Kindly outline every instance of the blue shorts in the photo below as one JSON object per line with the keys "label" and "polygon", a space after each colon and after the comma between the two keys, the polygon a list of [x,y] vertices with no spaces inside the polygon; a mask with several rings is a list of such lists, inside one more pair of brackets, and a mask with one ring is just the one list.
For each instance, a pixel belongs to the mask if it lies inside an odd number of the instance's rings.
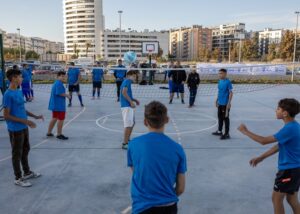
{"label": "blue shorts", "polygon": [[184,84],[180,84],[172,83],[172,93],[179,93],[177,92],[181,93],[184,93]]}
{"label": "blue shorts", "polygon": [[172,93],[173,87],[173,85],[172,80],[169,80],[168,84],[169,88],[169,92]]}

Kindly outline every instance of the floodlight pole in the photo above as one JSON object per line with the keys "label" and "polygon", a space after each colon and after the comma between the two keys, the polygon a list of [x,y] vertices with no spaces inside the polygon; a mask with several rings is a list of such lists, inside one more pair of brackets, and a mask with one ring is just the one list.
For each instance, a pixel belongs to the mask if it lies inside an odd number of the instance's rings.
{"label": "floodlight pole", "polygon": [[299,13],[299,11],[296,11],[295,14],[297,15],[296,24],[295,34],[294,47],[293,63],[293,69],[292,73],[291,82],[293,82],[294,81],[295,67],[296,56],[297,42],[298,25],[300,11]]}
{"label": "floodlight pole", "polygon": [[21,47],[22,49],[21,40],[21,31],[20,33],[21,29],[19,28],[17,28],[17,29],[19,36],[19,42],[20,48],[19,52],[20,56],[20,65],[22,62],[22,52]]}
{"label": "floodlight pole", "polygon": [[119,51],[119,56],[121,60],[122,56],[122,54],[121,47],[122,49],[121,40],[121,35],[122,21],[122,15],[123,11],[121,10],[118,11],[119,15],[119,46],[120,50]]}

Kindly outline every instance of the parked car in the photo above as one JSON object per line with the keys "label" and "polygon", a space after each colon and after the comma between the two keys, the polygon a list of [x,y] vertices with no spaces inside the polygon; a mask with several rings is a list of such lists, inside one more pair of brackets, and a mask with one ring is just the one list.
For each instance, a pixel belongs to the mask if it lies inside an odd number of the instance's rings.
{"label": "parked car", "polygon": [[60,71],[64,71],[64,68],[62,66],[58,65],[42,65],[38,66],[34,71],[33,69],[33,74],[55,74],[59,72]]}

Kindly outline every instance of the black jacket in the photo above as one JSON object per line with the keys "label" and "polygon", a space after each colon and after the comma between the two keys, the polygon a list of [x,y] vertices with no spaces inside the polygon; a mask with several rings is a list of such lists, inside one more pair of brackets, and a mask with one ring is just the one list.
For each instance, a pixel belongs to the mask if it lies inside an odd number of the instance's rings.
{"label": "black jacket", "polygon": [[[173,79],[171,80],[176,84],[180,84],[186,81],[187,77],[186,72],[184,69],[180,70],[171,70],[169,77]],[[175,68],[179,69],[177,68],[181,68],[183,67],[175,67]]]}
{"label": "black jacket", "polygon": [[200,77],[198,73],[190,73],[188,77],[187,83],[188,87],[192,89],[196,89],[200,83]]}

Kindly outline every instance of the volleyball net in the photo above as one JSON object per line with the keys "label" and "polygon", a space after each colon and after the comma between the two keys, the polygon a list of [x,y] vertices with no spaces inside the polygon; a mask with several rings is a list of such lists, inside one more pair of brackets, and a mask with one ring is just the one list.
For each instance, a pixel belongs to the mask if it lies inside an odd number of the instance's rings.
{"label": "volleyball net", "polygon": [[[143,98],[169,97],[169,91],[170,87],[169,82],[169,72],[172,70],[185,70],[188,76],[193,71],[199,73],[201,81],[198,92],[199,96],[213,96],[217,94],[217,88],[216,84],[219,78],[218,73],[221,68],[227,69],[228,73],[228,78],[234,83],[234,93],[244,93],[262,90],[291,82],[292,75],[291,70],[293,65],[258,65],[216,64],[199,64],[193,67],[173,68],[166,68],[162,67],[158,68],[138,68],[132,67],[122,68],[118,68],[114,66],[108,67],[99,67],[96,69],[102,69],[104,73],[104,80],[102,85],[101,94],[102,97],[116,97],[116,93],[117,89],[115,84],[115,79],[114,72],[122,70],[128,71],[133,69],[138,74],[133,86],[133,90],[136,97]],[[51,90],[51,85],[57,77],[55,73],[49,74],[33,74],[33,89],[39,91],[49,93]],[[80,86],[81,94],[85,96],[92,96],[92,85],[93,79],[92,74],[92,70],[97,68],[81,69],[81,84]],[[294,78],[294,83],[300,83],[300,64],[295,69]],[[185,91],[188,92],[187,86],[185,83]]]}

